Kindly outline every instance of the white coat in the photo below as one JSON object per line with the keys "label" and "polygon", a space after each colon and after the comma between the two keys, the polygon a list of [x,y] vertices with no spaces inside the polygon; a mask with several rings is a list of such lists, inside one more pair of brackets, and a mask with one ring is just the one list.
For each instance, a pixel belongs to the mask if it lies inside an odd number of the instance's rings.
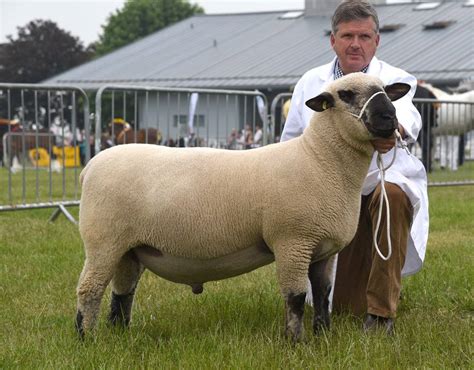
{"label": "white coat", "polygon": [[[386,181],[396,184],[406,193],[413,207],[413,221],[409,236],[406,260],[402,272],[403,276],[415,273],[421,269],[425,255],[429,225],[427,186],[427,178],[425,169],[420,160],[398,147],[395,161],[385,174]],[[309,123],[311,117],[314,112],[305,105],[306,101],[320,94],[334,79],[335,58],[331,63],[310,70],[303,75],[296,85],[292,96],[290,108],[281,137],[281,141],[289,140],[300,135]],[[374,57],[369,66],[367,74],[379,77],[386,85],[398,82],[408,83],[412,86],[408,94],[394,103],[398,121],[403,127],[408,137],[407,141],[415,141],[421,128],[421,117],[412,102],[417,82],[415,77]],[[368,195],[373,191],[380,180],[375,153],[365,182],[362,191],[362,195]],[[383,155],[384,166],[388,166],[393,156],[394,149]]]}

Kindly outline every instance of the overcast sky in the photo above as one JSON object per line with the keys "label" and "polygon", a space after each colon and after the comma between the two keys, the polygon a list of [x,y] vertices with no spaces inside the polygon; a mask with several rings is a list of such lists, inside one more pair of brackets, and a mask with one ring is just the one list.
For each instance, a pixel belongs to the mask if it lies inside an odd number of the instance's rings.
{"label": "overcast sky", "polygon": [[[22,27],[34,19],[52,20],[62,29],[70,32],[73,36],[77,37],[86,45],[97,40],[102,30],[101,25],[105,24],[108,15],[123,7],[125,0],[0,0],[0,43],[7,42],[6,35],[17,37],[17,27]],[[196,3],[203,7],[207,14],[220,13],[231,13],[261,11],[304,9],[304,0],[190,0],[191,3]]]}

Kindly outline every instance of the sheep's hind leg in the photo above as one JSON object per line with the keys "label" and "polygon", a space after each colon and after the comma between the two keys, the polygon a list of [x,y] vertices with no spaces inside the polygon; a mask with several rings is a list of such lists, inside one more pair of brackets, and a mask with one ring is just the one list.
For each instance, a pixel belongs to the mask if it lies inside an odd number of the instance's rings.
{"label": "sheep's hind leg", "polygon": [[104,292],[112,277],[116,266],[120,258],[114,255],[95,254],[88,249],[89,253],[86,259],[79,281],[77,289],[77,303],[76,328],[82,339],[87,331],[91,331],[95,325],[100,307],[100,305]]}
{"label": "sheep's hind leg", "polygon": [[109,322],[114,325],[128,326],[131,318],[131,311],[136,287],[144,269],[143,265],[137,259],[133,251],[128,251],[121,259],[118,265],[112,280],[112,294],[109,318]]}
{"label": "sheep's hind leg", "polygon": [[313,319],[313,330],[315,334],[319,334],[323,330],[328,330],[330,327],[329,300],[329,296],[331,291],[331,277],[335,256],[328,257],[330,258],[315,262],[310,265],[308,274],[311,284],[313,299],[314,316]]}

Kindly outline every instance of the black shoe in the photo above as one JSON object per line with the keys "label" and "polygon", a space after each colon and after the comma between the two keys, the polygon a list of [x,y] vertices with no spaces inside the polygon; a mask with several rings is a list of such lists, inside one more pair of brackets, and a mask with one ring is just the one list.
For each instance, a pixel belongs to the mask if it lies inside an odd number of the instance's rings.
{"label": "black shoe", "polygon": [[393,335],[394,329],[394,320],[391,318],[387,318],[371,314],[368,313],[363,325],[364,332],[370,332],[374,331],[378,329],[382,329],[388,335]]}

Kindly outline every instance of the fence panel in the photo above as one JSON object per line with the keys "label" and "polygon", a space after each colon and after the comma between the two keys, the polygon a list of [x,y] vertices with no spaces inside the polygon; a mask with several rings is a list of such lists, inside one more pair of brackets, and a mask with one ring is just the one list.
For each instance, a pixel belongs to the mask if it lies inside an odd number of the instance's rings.
{"label": "fence panel", "polygon": [[428,173],[429,186],[458,185],[474,185],[474,102],[440,100],[415,98],[413,101],[421,116],[423,124],[416,143],[412,144],[411,153],[421,159]]}
{"label": "fence panel", "polygon": [[45,208],[57,208],[66,213],[65,206],[79,204],[79,175],[81,165],[90,159],[90,147],[88,141],[90,134],[89,111],[89,99],[82,89],[70,86],[39,85],[33,84],[12,84],[0,83],[0,161],[2,165],[0,169],[0,211],[8,211],[20,209]]}
{"label": "fence panel", "polygon": [[[411,152],[421,160],[428,172],[429,186],[466,185],[474,185],[474,102],[438,100],[434,99],[417,99],[413,101],[422,118],[422,129],[419,134],[417,142],[410,145]],[[272,100],[270,113],[275,141],[278,141],[285,122],[288,107],[291,97],[291,93],[283,93],[278,95]]]}
{"label": "fence panel", "polygon": [[145,142],[169,146],[186,147],[201,146],[232,149],[242,149],[265,145],[268,141],[268,122],[266,97],[262,93],[255,91],[245,91],[175,88],[144,87],[111,85],[104,86],[97,92],[96,99],[95,128],[95,153],[113,145],[135,142]]}
{"label": "fence panel", "polygon": [[281,133],[283,130],[284,125],[289,110],[289,106],[291,102],[292,93],[286,92],[288,93],[281,93],[275,96],[270,106],[270,114],[272,123],[273,131],[272,133],[274,142],[279,142]]}

